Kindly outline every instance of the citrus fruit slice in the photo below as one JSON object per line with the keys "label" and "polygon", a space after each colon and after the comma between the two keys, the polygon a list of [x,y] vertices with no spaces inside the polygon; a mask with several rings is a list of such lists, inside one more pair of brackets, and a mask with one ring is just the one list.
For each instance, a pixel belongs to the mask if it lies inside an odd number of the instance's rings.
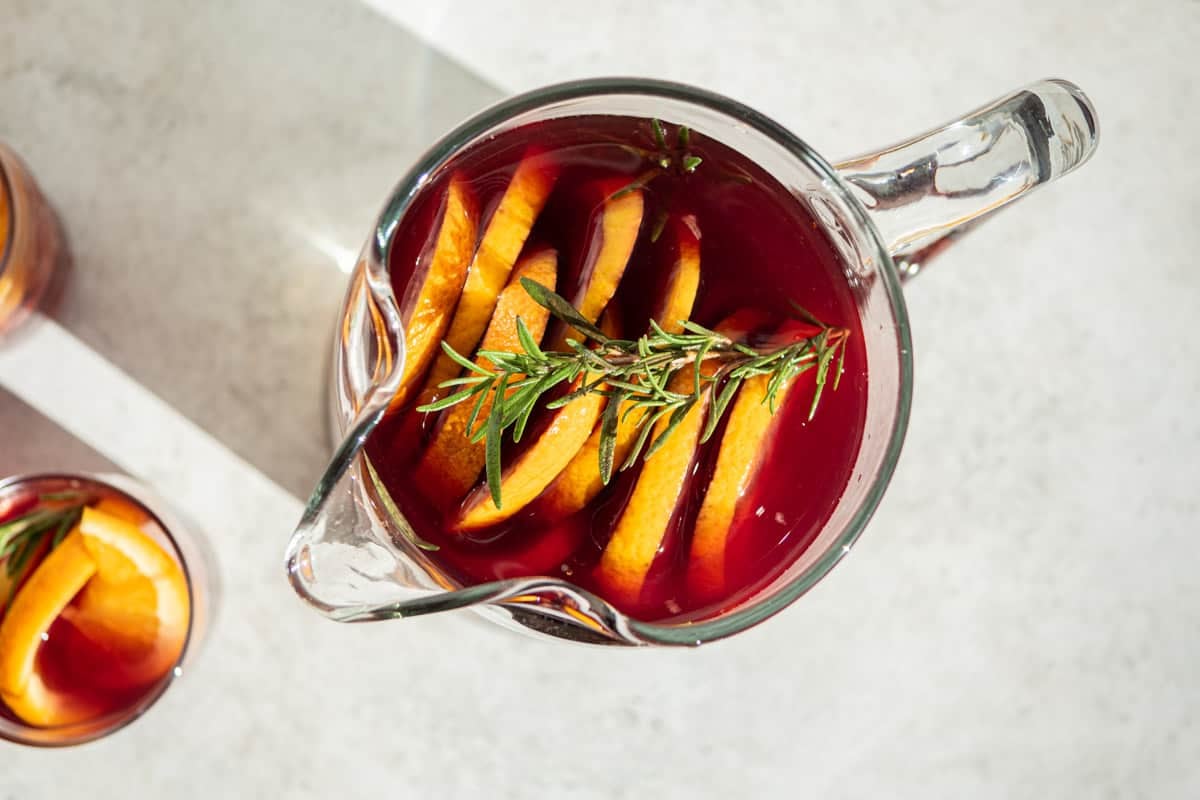
{"label": "citrus fruit slice", "polygon": [[[462,499],[477,481],[486,461],[486,447],[484,441],[470,442],[468,427],[476,400],[472,398],[447,409],[438,424],[429,447],[418,464],[414,477],[418,484],[438,506]],[[549,318],[548,310],[535,302],[520,283],[521,278],[528,278],[553,290],[556,283],[557,253],[552,248],[542,248],[528,255],[517,265],[508,284],[500,295],[491,321],[480,346],[481,350],[518,352],[522,350],[516,322],[519,317],[535,341],[541,341]],[[490,397],[485,399],[476,417],[478,425],[486,420],[491,407]],[[486,358],[478,357],[475,362],[488,369],[493,366]]]}
{"label": "citrus fruit slice", "polygon": [[[596,322],[611,300],[624,273],[637,240],[644,213],[644,197],[641,189],[623,191],[623,181],[604,180],[590,187],[588,193],[600,198],[598,209],[589,220],[578,270],[578,290],[571,303],[587,321]],[[551,350],[568,350],[566,339],[583,340],[583,335],[567,327],[553,339]]]}
{"label": "citrus fruit slice", "polygon": [[472,190],[465,179],[455,176],[450,179],[432,253],[414,298],[405,298],[405,304],[411,307],[405,326],[405,358],[400,384],[390,406],[394,409],[402,408],[439,351],[439,343],[446,331],[467,277],[467,272],[475,246],[479,219],[478,206]]}
{"label": "citrus fruit slice", "polygon": [[[695,218],[690,215],[675,221],[671,228],[677,249],[664,289],[653,318],[668,333],[682,332],[682,322],[690,318],[698,290],[700,275],[700,243]],[[599,465],[601,430],[598,424],[589,439],[547,490],[542,501],[546,514],[553,518],[560,518],[576,512],[585,507],[605,487]],[[617,468],[624,463],[637,436],[637,413],[628,413],[634,404],[627,402],[618,410],[618,423],[612,461]]]}
{"label": "citrus fruit slice", "polygon": [[[520,161],[498,205],[488,221],[466,276],[453,318],[444,337],[445,341],[459,353],[467,356],[474,352],[494,311],[499,294],[505,285],[534,224],[552,190],[558,175],[558,168],[555,162],[540,150],[530,149]],[[437,358],[425,384],[435,395],[439,384],[458,375],[460,371],[459,365],[442,352]]]}
{"label": "citrus fruit slice", "polygon": [[179,564],[134,523],[93,508],[85,508],[77,526],[48,554],[16,596],[0,624],[0,697],[17,716],[33,726],[58,726],[84,721],[104,711],[93,702],[82,698],[96,695],[50,687],[37,669],[37,653],[53,623],[60,617],[88,642],[111,658],[117,667],[86,675],[92,689],[127,690],[147,686],[162,677],[177,663],[187,637],[190,619],[190,598],[186,580]]}
{"label": "citrus fruit slice", "polygon": [[[605,397],[599,394],[586,394],[551,412],[545,426],[534,443],[502,470],[500,484],[501,506],[497,507],[485,482],[467,495],[450,527],[455,531],[470,531],[499,523],[513,516],[541,494],[570,461],[588,439],[603,409]],[[599,319],[598,327],[611,338],[619,334],[620,324],[614,311],[610,310]],[[576,381],[594,380],[594,376],[585,374]]]}
{"label": "citrus fruit slice", "polygon": [[163,676],[178,662],[187,636],[190,618],[190,600],[187,583],[181,567],[161,546],[132,522],[86,507],[78,525],[86,548],[97,565],[96,574],[83,588],[73,604],[63,610],[63,616],[82,636],[111,654],[121,669],[96,677],[106,688],[125,688],[149,684]]}
{"label": "citrus fruit slice", "polygon": [[95,574],[97,565],[85,545],[77,527],[42,561],[17,594],[0,623],[0,697],[13,713],[29,724],[42,727],[64,725],[89,719],[98,713],[98,709],[74,695],[49,689],[35,670],[37,652],[50,627],[80,590]]}
{"label": "citrus fruit slice", "polygon": [[[689,485],[699,443],[711,398],[711,385],[705,385],[701,394],[657,451],[645,459],[631,495],[615,524],[596,569],[596,579],[613,597],[625,602],[636,602],[655,558],[663,547],[678,506]],[[717,331],[731,338],[740,339],[760,325],[763,319],[758,313],[741,311],[718,324]],[[690,368],[675,374],[671,384],[672,391],[687,394],[695,378]],[[652,438],[661,435],[671,421],[668,416],[658,422]],[[702,370],[710,376],[715,366]]]}
{"label": "citrus fruit slice", "polygon": [[[776,416],[766,398],[770,375],[763,375],[746,380],[737,391],[721,440],[715,467],[694,526],[687,572],[687,587],[691,596],[701,601],[721,597],[725,587],[725,560],[729,533],[741,500],[745,494],[763,458],[767,440]],[[777,410],[784,402],[796,379],[791,379],[780,388],[774,405]]]}

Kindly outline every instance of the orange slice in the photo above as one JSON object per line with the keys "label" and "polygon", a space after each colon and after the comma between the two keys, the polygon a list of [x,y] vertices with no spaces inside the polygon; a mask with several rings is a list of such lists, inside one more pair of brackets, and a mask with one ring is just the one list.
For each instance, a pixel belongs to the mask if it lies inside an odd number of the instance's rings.
{"label": "orange slice", "polygon": [[401,408],[408,400],[421,377],[439,351],[439,342],[445,333],[467,277],[467,273],[477,236],[479,212],[473,192],[465,179],[454,176],[450,180],[435,244],[423,278],[420,283],[405,326],[405,359],[400,384],[390,406],[394,409]]}
{"label": "orange slice", "polygon": [[[640,189],[621,193],[623,182],[603,181],[595,187],[602,199],[598,210],[589,222],[585,240],[587,244],[582,256],[579,272],[579,289],[571,303],[590,322],[595,322],[608,305],[623,275],[637,240],[644,213],[644,196]],[[582,335],[568,327],[555,338],[551,350],[567,350],[567,338],[582,339]]]}
{"label": "orange slice", "polygon": [[[440,506],[452,501],[461,500],[477,481],[486,461],[486,447],[484,442],[470,442],[467,428],[474,405],[473,397],[446,410],[435,432],[429,448],[421,459],[415,472],[416,483]],[[518,336],[516,321],[520,317],[536,342],[542,339],[549,317],[549,311],[534,301],[519,282],[521,278],[527,277],[553,290],[556,283],[557,252],[546,247],[527,255],[516,268],[506,288],[501,292],[491,321],[482,341],[481,350],[516,352],[523,350]],[[478,425],[486,419],[492,403],[488,397],[477,415]],[[478,357],[475,362],[488,369],[493,366],[486,358]]]}
{"label": "orange slice", "polygon": [[[655,557],[662,548],[677,507],[688,486],[711,396],[711,389],[706,387],[700,399],[687,413],[659,450],[644,462],[631,495],[615,525],[596,570],[596,578],[608,593],[627,602],[636,601]],[[760,324],[763,318],[757,312],[742,312],[732,315],[718,326],[717,331],[731,337],[742,337]],[[688,392],[688,385],[695,379],[689,370],[677,374],[672,381],[672,391]],[[652,436],[657,437],[669,423],[668,418],[659,421]]]}
{"label": "orange slice", "polygon": [[533,444],[502,472],[500,492],[503,507],[496,507],[486,484],[477,487],[467,498],[453,526],[456,530],[467,531],[487,527],[510,518],[538,496],[569,462],[587,440],[602,410],[604,397],[598,394],[587,394],[554,411],[550,424]]}
{"label": "orange slice", "polygon": [[[689,320],[698,290],[700,274],[700,252],[699,231],[695,224],[695,218],[689,215],[672,226],[678,251],[653,319],[669,333],[682,332],[682,321]],[[588,440],[547,491],[543,500],[546,513],[555,518],[575,513],[586,506],[604,487],[599,465],[601,431],[598,425]],[[634,404],[626,402],[619,411],[613,461],[616,468],[624,463],[637,436],[637,412],[627,414]]]}
{"label": "orange slice", "polygon": [[[602,554],[595,576],[607,592],[625,601],[635,601],[656,555],[662,547],[671,519],[687,486],[707,410],[710,392],[705,390],[701,400],[691,407],[661,448],[645,461],[632,493]],[[657,436],[667,427],[668,419],[661,419],[652,435]],[[674,385],[673,391],[686,391],[686,386]],[[684,384],[692,380],[688,375]]]}
{"label": "orange slice", "polygon": [[190,617],[189,590],[181,568],[160,546],[133,523],[92,508],[85,508],[78,526],[43,561],[19,593],[0,625],[0,696],[14,713],[30,724],[44,726],[71,724],[94,716],[98,712],[72,695],[51,690],[35,670],[36,652],[51,624],[61,615],[79,634],[120,661],[119,682],[112,676],[94,676],[98,686],[119,690],[147,685],[163,676],[177,663],[186,640]]}
{"label": "orange slice", "polygon": [[[687,576],[688,591],[693,597],[703,600],[721,596],[725,586],[725,562],[728,535],[741,499],[746,492],[763,457],[765,443],[776,416],[765,399],[770,376],[764,375],[746,380],[738,390],[727,420],[717,457],[717,461],[694,527]],[[795,380],[791,380],[780,389],[776,402],[778,410]]]}
{"label": "orange slice", "polygon": [[180,566],[164,549],[132,522],[92,509],[85,509],[79,525],[87,549],[98,565],[97,573],[63,615],[83,636],[114,654],[121,664],[121,688],[148,684],[166,674],[179,659],[187,636],[190,617],[190,599],[186,580]]}
{"label": "orange slice", "polygon": [[[558,175],[558,166],[543,153],[530,149],[519,163],[495,211],[489,219],[466,277],[454,316],[444,337],[446,342],[461,354],[468,355],[474,352],[493,314],[499,294],[505,285],[535,222],[552,190]],[[434,391],[441,382],[456,377],[460,371],[459,365],[443,353],[436,360],[425,385]]]}
{"label": "orange slice", "polygon": [[150,516],[142,509],[128,500],[114,496],[106,496],[91,506],[95,510],[141,527],[150,521]]}
{"label": "orange slice", "polygon": [[[571,461],[587,441],[604,408],[604,397],[591,394],[555,411],[549,426],[536,443],[502,474],[501,485],[502,508],[496,507],[486,486],[479,487],[467,500],[455,524],[458,530],[471,530],[495,524],[510,517],[539,495]],[[621,280],[640,231],[644,208],[644,198],[641,190],[620,193],[623,182],[603,181],[593,187],[602,199],[598,211],[588,223],[587,242],[579,272],[579,290],[571,303],[590,323],[601,317]],[[583,339],[581,334],[567,327],[557,335],[549,349],[568,350],[567,338]]]}
{"label": "orange slice", "polygon": [[[468,531],[486,527],[509,519],[541,494],[585,443],[599,418],[604,406],[604,396],[590,393],[552,411],[548,423],[535,442],[501,473],[501,492],[502,508],[496,507],[486,483],[476,488],[464,501],[451,528],[460,531]],[[605,313],[598,323],[601,330],[612,338],[619,334],[620,325],[614,308]],[[586,375],[579,380],[588,380]]]}
{"label": "orange slice", "polygon": [[97,715],[98,709],[72,696],[49,689],[35,671],[35,661],[38,649],[52,624],[98,569],[77,527],[40,564],[16,596],[0,624],[0,697],[13,713],[29,724],[37,726],[63,725],[85,720]]}
{"label": "orange slice", "polygon": [[694,214],[672,220],[671,228],[677,248],[677,252],[657,308],[652,317],[667,333],[680,333],[683,329],[683,321],[689,321],[698,291],[700,278],[700,232]]}

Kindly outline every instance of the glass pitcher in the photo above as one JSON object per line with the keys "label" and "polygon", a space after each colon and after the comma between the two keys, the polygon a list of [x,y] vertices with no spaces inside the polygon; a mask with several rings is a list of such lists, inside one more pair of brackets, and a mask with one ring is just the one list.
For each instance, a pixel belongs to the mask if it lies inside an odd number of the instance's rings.
{"label": "glass pitcher", "polygon": [[[339,444],[288,545],[285,562],[292,586],[306,602],[331,619],[348,622],[401,618],[468,607],[494,621],[537,635],[598,644],[695,645],[735,634],[774,615],[810,589],[848,553],[875,510],[897,464],[909,414],[912,382],[911,340],[901,285],[949,242],[984,217],[1036,187],[1071,172],[1093,154],[1099,133],[1092,104],[1076,85],[1058,79],[1036,82],[935,130],[871,154],[831,164],[785,128],[756,111],[727,98],[690,86],[640,79],[598,79],[555,85],[509,99],[467,121],[436,144],[399,183],[383,210],[353,272],[335,340],[330,409]],[[496,133],[545,119],[604,114],[667,118],[722,142],[755,161],[804,202],[840,254],[857,299],[869,375],[864,436],[847,487],[813,543],[779,578],[740,605],[711,619],[679,624],[652,624],[626,616],[598,596],[555,577],[520,578],[460,587],[424,553],[362,448],[397,390],[405,352],[402,318],[388,272],[390,248],[416,194],[463,148]]]}

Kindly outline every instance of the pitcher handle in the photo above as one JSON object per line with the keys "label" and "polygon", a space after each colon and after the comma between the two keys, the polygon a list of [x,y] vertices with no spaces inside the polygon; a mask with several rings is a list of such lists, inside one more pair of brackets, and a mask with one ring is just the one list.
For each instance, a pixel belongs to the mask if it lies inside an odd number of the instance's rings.
{"label": "pitcher handle", "polygon": [[1033,83],[940,128],[882,150],[838,163],[836,167],[852,193],[866,208],[904,279],[914,276],[931,256],[987,215],[1039,186],[1069,173],[1090,158],[1098,143],[1097,117],[1090,99],[1074,84],[1064,80],[1049,79]]}

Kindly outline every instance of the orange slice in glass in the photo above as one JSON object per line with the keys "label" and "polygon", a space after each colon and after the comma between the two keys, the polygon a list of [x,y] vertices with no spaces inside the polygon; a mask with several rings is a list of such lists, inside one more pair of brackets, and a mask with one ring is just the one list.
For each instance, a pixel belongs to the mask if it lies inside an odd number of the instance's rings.
{"label": "orange slice in glass", "polygon": [[510,518],[538,496],[569,462],[587,440],[603,408],[604,396],[596,394],[587,394],[555,410],[548,426],[534,443],[502,471],[500,489],[502,507],[497,507],[486,484],[480,485],[467,497],[452,527],[462,532],[487,527]]}
{"label": "orange slice in glass", "polygon": [[[698,290],[700,275],[700,249],[699,230],[692,215],[674,221],[671,227],[677,250],[663,293],[653,319],[670,334],[682,331],[682,322],[690,318]],[[579,511],[601,492],[604,486],[599,466],[599,456],[601,435],[600,426],[596,427],[588,440],[546,492],[543,500],[545,513],[552,518],[560,518]],[[619,411],[613,461],[615,469],[624,463],[637,436],[637,413],[627,413],[634,404],[626,402]]]}
{"label": "orange slice in glass", "polygon": [[[700,401],[693,405],[664,443],[643,465],[633,491],[614,528],[596,571],[596,579],[611,597],[630,602],[635,602],[655,557],[661,548],[680,499],[687,487],[707,410],[710,393],[706,388]],[[651,436],[656,437],[666,428],[669,419],[661,419]],[[677,381],[672,384],[672,391],[686,391],[686,386]],[[684,376],[683,384],[690,382],[692,376]]]}
{"label": "orange slice in glass", "polygon": [[[636,602],[655,558],[662,548],[679,503],[689,484],[711,396],[711,388],[705,387],[699,401],[694,404],[657,452],[648,457],[642,466],[632,493],[615,525],[595,572],[598,581],[613,598],[626,602]],[[731,338],[741,338],[759,326],[764,319],[756,312],[741,311],[733,315],[718,326],[717,331]],[[690,369],[676,374],[672,381],[672,391],[687,393],[694,378]],[[669,425],[669,419],[661,419],[651,436],[656,438]]]}
{"label": "orange slice in glass", "polygon": [[[603,410],[605,398],[598,394],[587,394],[551,412],[545,426],[535,442],[502,470],[500,483],[502,507],[497,507],[486,483],[475,488],[464,501],[450,527],[458,531],[470,531],[496,524],[513,516],[541,494],[570,461],[588,439]],[[610,337],[618,336],[620,325],[613,310],[609,310],[599,319],[598,327]],[[587,374],[578,380],[589,380]]]}
{"label": "orange slice in glass", "polygon": [[[500,293],[504,287],[537,218],[541,212],[557,180],[559,168],[550,157],[538,150],[531,148],[520,161],[498,205],[488,221],[466,276],[452,321],[444,337],[445,341],[459,353],[467,356],[474,352],[493,314]],[[439,394],[438,384],[459,375],[460,366],[442,352],[437,358],[425,384],[431,395]]]}
{"label": "orange slice in glass", "polygon": [[[729,532],[741,499],[746,492],[762,460],[767,439],[776,416],[765,399],[770,376],[764,375],[746,380],[738,390],[727,420],[717,457],[717,461],[694,527],[687,573],[687,586],[691,597],[702,601],[723,596],[725,584],[725,560]],[[776,410],[785,402],[787,394],[794,383],[794,379],[784,384],[777,395]]]}
{"label": "orange slice in glass", "polygon": [[[605,180],[592,187],[592,191],[602,198],[598,210],[589,221],[578,273],[579,290],[570,302],[588,322],[595,322],[610,302],[625,271],[637,240],[644,213],[644,196],[640,188],[624,192],[625,182]],[[566,338],[583,339],[582,335],[570,328],[561,332],[554,340],[550,349],[567,350]]]}
{"label": "orange slice in glass", "polygon": [[[428,449],[419,462],[414,477],[421,489],[429,494],[435,505],[442,506],[449,502],[461,500],[476,483],[485,465],[486,447],[484,441],[470,442],[467,427],[476,400],[472,398],[447,409],[443,414]],[[535,302],[520,283],[520,278],[528,278],[553,290],[556,284],[557,252],[544,247],[526,256],[516,268],[506,288],[501,292],[491,321],[482,341],[481,350],[517,352],[522,350],[516,323],[519,317],[537,342],[542,339],[549,317],[549,311]],[[475,425],[482,424],[487,418],[491,405],[490,398],[484,400]],[[492,364],[480,356],[475,362],[491,370]]]}
{"label": "orange slice in glass", "polygon": [[450,180],[432,254],[414,299],[404,298],[412,306],[405,327],[405,359],[400,384],[390,406],[394,409],[401,408],[407,402],[418,382],[440,350],[439,343],[446,331],[464,285],[477,237],[479,213],[473,191],[465,180],[455,176]]}
{"label": "orange slice in glass", "polygon": [[97,566],[87,549],[77,527],[40,564],[17,594],[0,624],[0,697],[13,713],[29,724],[37,726],[57,726],[82,721],[97,715],[98,709],[72,695],[56,692],[47,687],[35,670],[37,651],[50,627],[74,597],[95,574]]}
{"label": "orange slice in glass", "polygon": [[31,725],[54,726],[82,721],[95,716],[99,710],[77,699],[85,693],[69,693],[50,690],[36,669],[36,653],[52,623],[61,615],[82,636],[120,661],[120,684],[100,688],[127,689],[148,685],[162,677],[177,663],[186,640],[190,621],[190,599],[186,580],[179,564],[134,523],[92,508],[85,508],[78,526],[44,559],[18,594],[0,624],[0,696],[13,712]]}

